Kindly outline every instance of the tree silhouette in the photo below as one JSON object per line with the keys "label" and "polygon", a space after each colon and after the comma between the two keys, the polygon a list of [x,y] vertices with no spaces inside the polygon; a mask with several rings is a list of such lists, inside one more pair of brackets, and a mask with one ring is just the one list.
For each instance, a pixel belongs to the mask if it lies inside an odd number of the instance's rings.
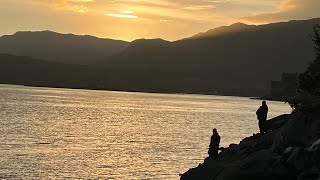
{"label": "tree silhouette", "polygon": [[320,25],[317,25],[314,27],[312,39],[315,44],[314,50],[315,54],[315,59],[309,65],[305,72],[301,73],[299,76],[299,87],[298,89],[300,93],[307,93],[313,95],[320,96]]}

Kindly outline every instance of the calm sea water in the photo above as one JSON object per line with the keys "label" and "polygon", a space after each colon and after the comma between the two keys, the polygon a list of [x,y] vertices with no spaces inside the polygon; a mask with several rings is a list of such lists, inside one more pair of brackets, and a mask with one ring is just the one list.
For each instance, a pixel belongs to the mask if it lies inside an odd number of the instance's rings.
{"label": "calm sea water", "polygon": [[[255,113],[261,102],[247,98],[197,95],[176,95],[77,90],[42,88],[0,85],[0,179],[126,179],[179,179],[179,174],[201,163],[206,155],[212,128],[216,127],[222,137],[222,145],[226,146],[231,143],[238,143],[241,139],[258,131]],[[280,102],[268,102],[270,111],[269,117],[291,112],[290,107]]]}

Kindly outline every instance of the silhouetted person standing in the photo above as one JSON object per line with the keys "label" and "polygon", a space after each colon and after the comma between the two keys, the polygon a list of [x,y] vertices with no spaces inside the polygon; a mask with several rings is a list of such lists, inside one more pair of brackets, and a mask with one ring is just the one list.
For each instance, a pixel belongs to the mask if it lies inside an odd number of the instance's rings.
{"label": "silhouetted person standing", "polygon": [[211,141],[209,147],[208,153],[210,158],[216,158],[218,157],[218,153],[220,141],[220,137],[217,131],[217,129],[213,129],[213,135],[211,137]]}
{"label": "silhouetted person standing", "polygon": [[264,102],[263,100],[262,104],[257,111],[256,114],[259,121],[259,126],[260,132],[261,134],[265,134],[266,132],[265,125],[267,120],[268,108],[268,107],[265,100]]}

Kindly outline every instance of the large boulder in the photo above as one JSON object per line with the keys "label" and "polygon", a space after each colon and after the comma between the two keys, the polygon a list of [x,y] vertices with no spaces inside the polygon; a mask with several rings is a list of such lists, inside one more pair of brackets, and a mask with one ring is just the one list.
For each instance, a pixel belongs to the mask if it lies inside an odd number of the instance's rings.
{"label": "large boulder", "polygon": [[273,131],[283,127],[287,122],[288,121],[289,121],[291,114],[284,114],[269,120],[266,122],[265,127],[267,131]]}
{"label": "large boulder", "polygon": [[288,147],[307,147],[318,139],[320,138],[320,108],[312,111],[296,110],[292,113],[289,120],[277,135],[274,140],[273,146],[272,146],[271,150],[275,152],[276,151],[281,152]]}
{"label": "large boulder", "polygon": [[296,174],[299,180],[300,179],[309,179],[307,178],[314,179],[319,179],[320,177],[320,139],[316,140],[312,145],[307,148],[303,148],[299,147],[293,148],[292,149],[289,156],[286,160],[286,165],[291,172],[291,174]]}
{"label": "large boulder", "polygon": [[278,180],[282,180],[288,176],[288,172],[283,163],[280,156],[277,155],[268,150],[261,150],[251,154],[247,157],[231,165],[225,166],[224,170],[214,179],[231,180],[237,179],[256,180],[256,179],[263,180],[271,180],[269,179]]}

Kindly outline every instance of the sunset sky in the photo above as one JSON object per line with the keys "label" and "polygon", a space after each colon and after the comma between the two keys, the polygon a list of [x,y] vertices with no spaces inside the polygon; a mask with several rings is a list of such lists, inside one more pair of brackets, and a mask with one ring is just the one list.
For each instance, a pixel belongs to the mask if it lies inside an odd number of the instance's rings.
{"label": "sunset sky", "polygon": [[236,22],[242,22],[250,24],[262,24],[272,22],[285,21],[295,19],[307,19],[316,17],[320,17],[320,0],[0,0],[0,35],[8,34],[12,34],[18,31],[51,30],[63,33],[86,34],[107,38],[127,40],[129,41],[140,38],[161,38],[169,40],[176,40],[223,25],[229,25]]}

